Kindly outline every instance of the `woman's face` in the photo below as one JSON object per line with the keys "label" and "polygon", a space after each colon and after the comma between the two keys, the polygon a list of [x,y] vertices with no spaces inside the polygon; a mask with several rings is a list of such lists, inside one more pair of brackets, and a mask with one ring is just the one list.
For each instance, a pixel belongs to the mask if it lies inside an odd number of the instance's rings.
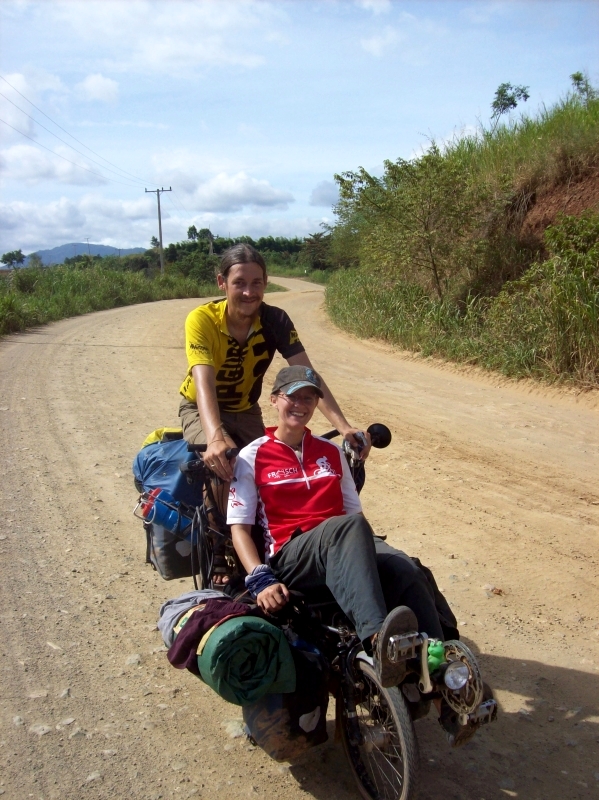
{"label": "woman's face", "polygon": [[230,268],[226,277],[219,275],[217,279],[219,288],[225,293],[227,300],[227,313],[235,318],[251,319],[255,317],[263,300],[266,284],[266,280],[261,266],[253,261],[249,263],[235,264]]}
{"label": "woman's face", "polygon": [[303,429],[310,421],[316,408],[319,398],[316,392],[309,387],[302,387],[292,394],[288,395],[282,394],[271,395],[271,403],[277,410],[279,421],[279,426],[284,425],[287,429],[294,430],[299,428]]}

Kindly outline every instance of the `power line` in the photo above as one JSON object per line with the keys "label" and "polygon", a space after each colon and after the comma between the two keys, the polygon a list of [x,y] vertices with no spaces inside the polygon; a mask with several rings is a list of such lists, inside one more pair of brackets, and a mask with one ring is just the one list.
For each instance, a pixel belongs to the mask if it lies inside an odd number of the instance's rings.
{"label": "power line", "polygon": [[57,127],[81,145],[104,161],[117,169],[127,175],[134,178],[144,184],[146,181],[124,170],[111,162],[90,148],[56,122],[48,115],[44,111],[38,107],[22,93],[7,80],[4,76],[0,75],[0,78],[6,83],[25,100]]}
{"label": "power line", "polygon": [[0,118],[0,121],[9,127],[13,130],[31,141],[39,147],[41,147],[49,152],[53,155],[62,159],[75,166],[92,174],[102,178],[103,180],[127,186],[128,188],[132,188],[132,184],[126,184],[107,177],[104,175],[91,170],[76,163],[36,141],[30,136],[19,130],[4,120]]}
{"label": "power line", "polygon": [[186,213],[190,213],[188,209],[186,208],[178,194],[176,194],[173,189],[173,197],[176,197],[178,202]]}
{"label": "power line", "polygon": [[[116,175],[120,178],[124,177],[113,170],[109,169],[72,146],[67,142],[42,124],[18,106],[1,92],[0,91],[0,96],[3,97],[22,113],[61,142],[79,154],[96,164],[101,168]],[[142,185],[146,182],[136,179]]]}

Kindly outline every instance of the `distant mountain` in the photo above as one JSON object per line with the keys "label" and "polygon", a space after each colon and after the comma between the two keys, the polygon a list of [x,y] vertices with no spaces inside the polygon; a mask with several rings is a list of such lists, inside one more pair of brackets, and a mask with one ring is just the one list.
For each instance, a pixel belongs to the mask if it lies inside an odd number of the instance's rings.
{"label": "distant mountain", "polygon": [[[63,263],[66,258],[70,258],[74,256],[84,254],[99,255],[103,257],[109,255],[128,255],[136,253],[143,253],[148,248],[118,248],[97,244],[89,243],[89,251],[87,243],[69,243],[46,250],[41,250],[36,253],[41,259],[44,265],[57,264]],[[27,256],[24,265],[26,266],[32,253]]]}

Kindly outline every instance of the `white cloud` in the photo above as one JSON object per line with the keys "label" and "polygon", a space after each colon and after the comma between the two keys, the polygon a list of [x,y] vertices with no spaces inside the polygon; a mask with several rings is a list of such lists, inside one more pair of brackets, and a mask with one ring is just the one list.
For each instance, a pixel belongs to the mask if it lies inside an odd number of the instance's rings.
{"label": "white cloud", "polygon": [[387,51],[395,46],[400,40],[400,36],[394,28],[387,26],[383,32],[361,40],[361,45],[364,50],[377,57],[381,57]]}
{"label": "white cloud", "polygon": [[339,197],[339,193],[337,184],[331,181],[322,181],[313,189],[310,196],[309,203],[312,206],[321,206],[330,207],[338,203]]}
{"label": "white cloud", "polygon": [[[55,149],[56,156],[33,145],[22,144],[13,146],[0,152],[0,178],[4,181],[18,181],[30,186],[46,181],[56,181],[60,183],[80,186],[105,184],[106,180],[95,172],[94,165],[86,162],[84,158],[65,147],[59,146]],[[87,169],[82,169],[74,164],[79,164]],[[68,158],[71,163],[58,156]]]}
{"label": "white cloud", "polygon": [[181,149],[170,153],[164,153],[153,157],[156,180],[167,186],[172,186],[175,192],[181,193],[185,207],[191,207],[194,211],[232,213],[236,213],[247,207],[264,211],[271,209],[285,210],[295,199],[291,192],[274,187],[268,180],[253,177],[229,159],[219,162],[215,160],[207,161],[186,149]]}
{"label": "white cloud", "polygon": [[[64,198],[44,204],[17,201],[0,205],[0,253],[19,248],[26,252],[49,248],[69,242],[83,242],[88,236],[92,242],[120,247],[149,246],[150,238],[157,235],[156,200],[146,196],[134,201],[111,200],[96,194],[88,194],[75,201]],[[243,214],[203,213],[191,215],[169,211],[166,201],[163,205],[163,230],[165,243],[183,240],[190,224],[195,224],[197,228],[209,227],[215,235],[230,236],[249,235],[255,238],[262,236],[305,236],[318,230],[325,217],[298,216],[294,217],[276,216],[266,218],[261,212]]]}
{"label": "white cloud", "polygon": [[119,86],[116,80],[105,77],[99,73],[88,75],[83,81],[77,84],[75,88],[82,99],[89,101],[99,101],[109,103],[114,103],[118,98],[118,92]]}
{"label": "white cloud", "polygon": [[293,195],[289,192],[274,188],[268,181],[254,178],[242,171],[232,175],[223,172],[211,178],[199,186],[194,193],[194,204],[199,210],[217,212],[236,212],[247,206],[258,209],[273,208],[285,210],[289,203],[294,201]]}
{"label": "white cloud", "polygon": [[366,10],[372,11],[376,15],[389,12],[391,9],[391,0],[356,0],[356,5]]}
{"label": "white cloud", "polygon": [[[109,200],[100,196],[88,194],[75,201],[64,197],[46,204],[30,203],[18,201],[0,205],[0,251],[18,248],[28,251],[44,249],[69,242],[79,242],[88,237],[96,243],[111,244],[122,247],[148,245],[152,235],[156,235],[157,227],[155,205],[147,196],[135,201]],[[162,217],[168,225],[169,217],[166,211]]]}
{"label": "white cloud", "polygon": [[272,41],[278,39],[275,22],[285,15],[279,7],[256,0],[198,0],[194,2],[153,2],[149,0],[130,0],[126,2],[110,0],[86,0],[86,2],[57,2],[52,4],[52,12],[60,23],[71,28],[80,40],[102,46],[102,57],[98,56],[98,63],[111,64],[113,69],[141,72],[155,71],[187,76],[199,67],[228,65],[251,68],[264,64],[264,56],[259,52],[262,41]]}

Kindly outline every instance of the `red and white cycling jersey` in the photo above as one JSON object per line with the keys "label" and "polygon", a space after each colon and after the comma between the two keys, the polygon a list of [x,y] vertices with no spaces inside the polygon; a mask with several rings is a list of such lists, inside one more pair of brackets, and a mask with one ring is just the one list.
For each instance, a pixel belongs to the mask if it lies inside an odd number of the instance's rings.
{"label": "red and white cycling jersey", "polygon": [[361,512],[361,504],[345,457],[339,445],[314,435],[306,428],[300,453],[274,437],[275,428],[267,428],[265,436],[254,441],[240,451],[234,470],[235,478],[230,489],[227,524],[254,524],[257,516],[267,536],[266,558],[273,555],[285,544],[298,529],[305,533],[330,517]]}

